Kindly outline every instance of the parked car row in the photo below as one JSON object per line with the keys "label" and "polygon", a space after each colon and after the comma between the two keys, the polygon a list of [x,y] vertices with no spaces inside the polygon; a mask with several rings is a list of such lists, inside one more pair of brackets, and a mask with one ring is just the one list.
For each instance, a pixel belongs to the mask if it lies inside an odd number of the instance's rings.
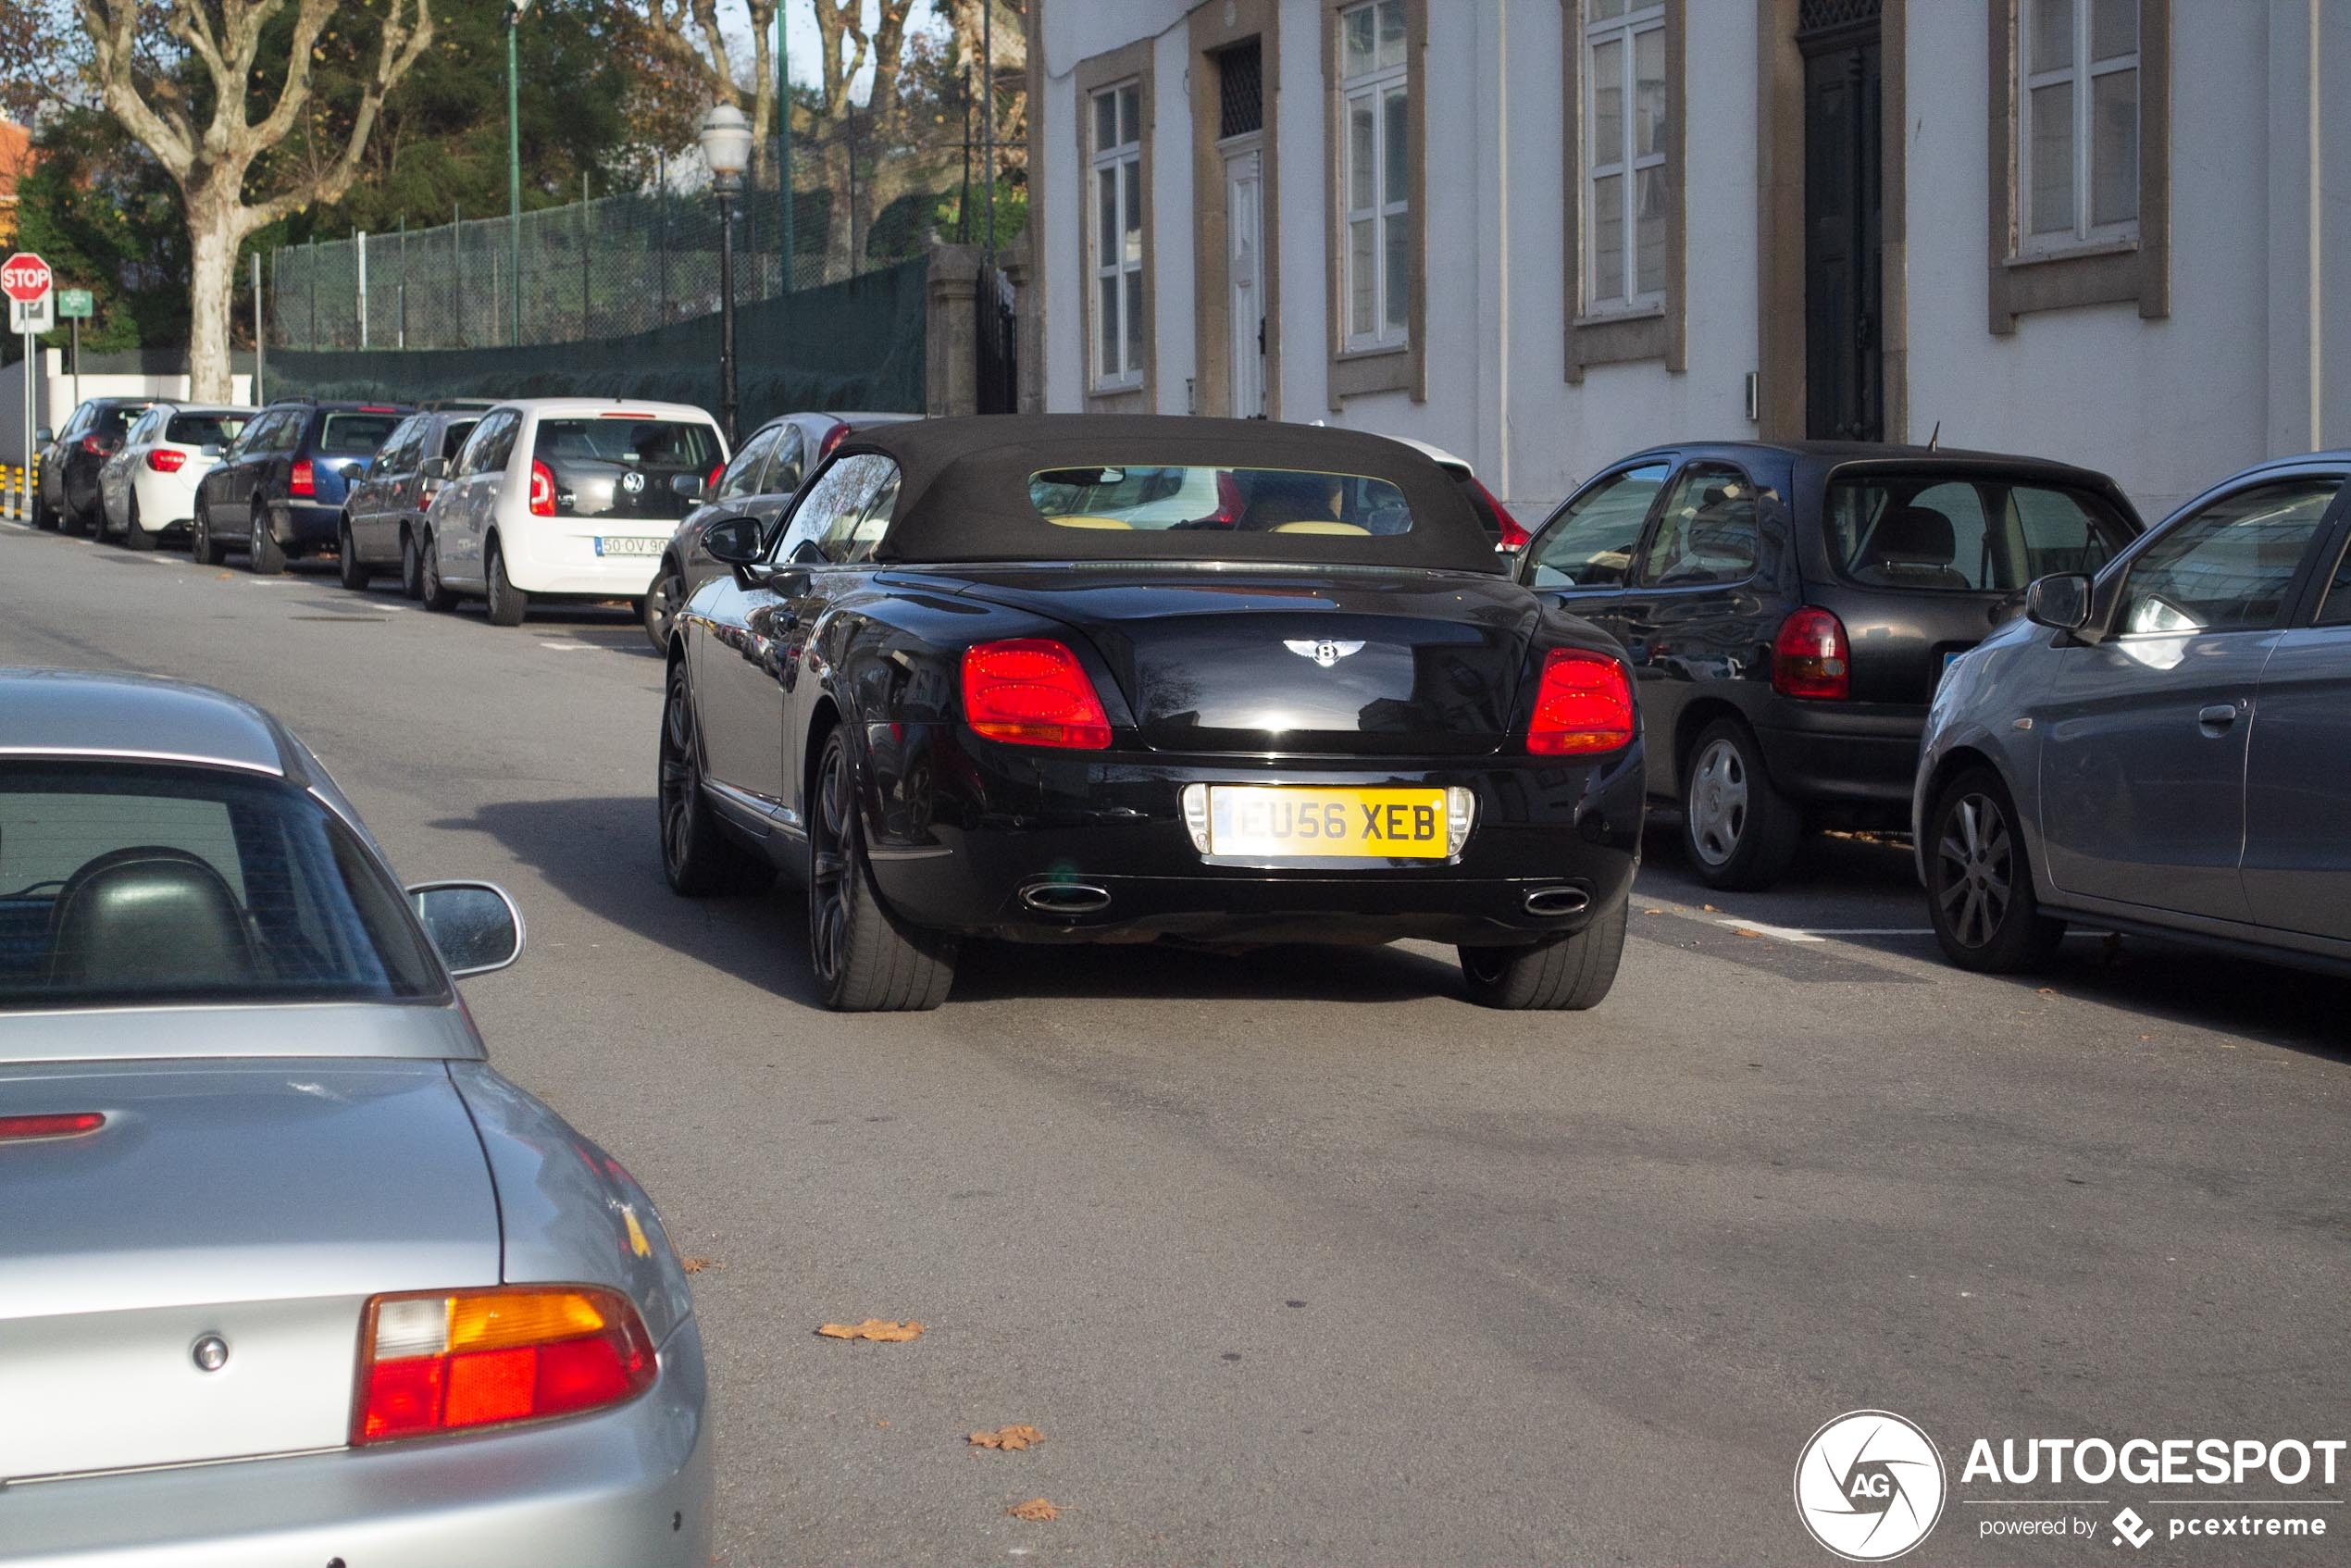
{"label": "parked car row", "polygon": [[[1688,869],[1715,889],[1764,890],[1786,873],[1807,831],[1830,825],[1914,833],[1939,932],[1956,962],[1999,968],[2046,952],[2066,916],[2164,929],[2351,962],[2351,897],[2294,855],[2331,859],[2305,817],[2345,803],[2312,756],[2339,754],[2324,677],[2351,616],[2338,496],[2347,467],[2328,454],[2241,474],[2152,531],[2108,475],[2040,459],[1931,448],[1744,442],[1663,444],[1603,466],[1528,536],[1461,459],[1418,442],[1522,590],[1606,633],[1624,651],[1643,716],[1646,796],[1674,812]],[[99,398],[76,410],[44,471],[44,519],[93,525],[139,549],[185,531],[207,562],[241,546],[255,571],[331,548],[349,588],[397,567],[404,591],[435,610],[478,596],[494,625],[516,625],[535,601],[628,600],[656,650],[678,649],[685,608],[715,582],[753,569],[711,548],[714,529],[748,518],[752,564],[782,565],[822,541],[804,516],[815,478],[914,416],[793,413],[761,425],[730,457],[707,413],[683,405],[554,399],[426,407],[304,403],[247,411]],[[1414,524],[1325,484],[1202,464],[1107,470],[1062,498],[1105,527],[1158,532],[1342,525],[1379,536]]]}

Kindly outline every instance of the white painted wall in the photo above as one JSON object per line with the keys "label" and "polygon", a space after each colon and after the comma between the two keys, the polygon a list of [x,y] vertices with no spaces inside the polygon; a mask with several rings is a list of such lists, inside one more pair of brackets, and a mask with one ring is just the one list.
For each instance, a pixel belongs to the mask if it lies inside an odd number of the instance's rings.
{"label": "white painted wall", "polygon": [[[61,425],[79,401],[106,395],[185,400],[191,383],[188,375],[86,374],[77,379],[69,374],[66,353],[56,348],[42,349],[34,359],[36,424],[52,428]],[[23,462],[24,378],[22,362],[0,367],[0,461],[14,466]],[[245,403],[250,397],[251,376],[240,372],[232,377],[234,403]]]}
{"label": "white painted wall", "polygon": [[[1688,100],[1686,371],[1671,375],[1658,363],[1593,367],[1579,388],[1563,380],[1561,67],[1564,17],[1558,0],[1435,0],[1427,59],[1427,402],[1380,392],[1327,409],[1325,114],[1318,0],[1282,0],[1279,91],[1271,101],[1280,157],[1281,414],[1416,437],[1462,454],[1529,525],[1595,468],[1641,446],[1672,439],[1750,437],[1744,384],[1758,357],[1756,6],[1694,0],[1686,75]],[[2307,0],[2183,0],[2173,6],[2171,315],[2146,322],[2128,305],[2025,315],[2012,336],[1989,332],[1984,237],[1986,49],[1979,6],[1911,0],[1908,11],[1909,419],[1909,439],[1922,441],[1939,420],[1943,442],[2059,457],[2111,471],[2151,517],[2246,463],[2309,445]],[[1046,7],[1047,406],[1081,406],[1084,360],[1079,335],[1081,185],[1071,71],[1078,60],[1144,35],[1155,36],[1153,320],[1162,411],[1183,413],[1193,358],[1190,136],[1183,0],[1090,0]],[[2327,442],[2351,442],[2351,111],[2325,106],[2322,200],[2323,392]],[[2351,6],[2320,0],[2329,81],[2351,67]]]}

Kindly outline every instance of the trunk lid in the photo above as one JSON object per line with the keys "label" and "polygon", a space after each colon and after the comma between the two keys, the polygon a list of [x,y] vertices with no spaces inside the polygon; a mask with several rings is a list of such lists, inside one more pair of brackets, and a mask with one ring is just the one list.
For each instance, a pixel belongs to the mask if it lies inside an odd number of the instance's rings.
{"label": "trunk lid", "polygon": [[[8,1222],[0,1227],[0,1410],[43,1411],[42,1421],[0,1423],[0,1479],[180,1463],[339,1446],[348,1437],[361,1303],[375,1292],[497,1283],[501,1265],[498,1211],[485,1157],[466,1109],[441,1062],[269,1062],[0,1066],[0,1101],[13,1114],[100,1111],[109,1119],[100,1131],[71,1139],[0,1144],[0,1188],[8,1194]],[[201,1370],[193,1350],[207,1334],[227,1341],[228,1359],[217,1371]]]}
{"label": "trunk lid", "polygon": [[1499,749],[1510,732],[1527,647],[1540,611],[1531,594],[1499,579],[1421,573],[1337,573],[1307,579],[1276,572],[1024,568],[966,569],[967,592],[1057,620],[1082,633],[1109,666],[1150,749],[1175,752],[1417,756],[1485,754]]}

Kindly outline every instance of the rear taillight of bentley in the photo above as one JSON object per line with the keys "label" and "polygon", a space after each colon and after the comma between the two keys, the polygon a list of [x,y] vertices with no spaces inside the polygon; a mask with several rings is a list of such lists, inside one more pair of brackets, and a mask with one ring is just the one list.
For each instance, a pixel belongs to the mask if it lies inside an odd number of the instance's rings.
{"label": "rear taillight of bentley", "polygon": [[623,1295],[603,1288],[566,1284],[379,1296],[368,1301],[363,1317],[359,1372],[350,1439],[356,1446],[578,1414],[624,1402],[651,1388],[657,1372],[655,1353],[639,1313]]}
{"label": "rear taillight of bentley", "polygon": [[1560,756],[1598,754],[1618,750],[1631,743],[1636,732],[1635,703],[1629,681],[1617,659],[1582,649],[1552,649],[1546,656],[1526,742],[1531,754]]}

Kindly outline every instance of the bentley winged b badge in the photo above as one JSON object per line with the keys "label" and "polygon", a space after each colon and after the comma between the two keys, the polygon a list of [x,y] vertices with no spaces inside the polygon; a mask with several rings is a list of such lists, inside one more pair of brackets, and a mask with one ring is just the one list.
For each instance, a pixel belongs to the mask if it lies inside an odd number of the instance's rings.
{"label": "bentley winged b badge", "polygon": [[1330,668],[1340,659],[1353,654],[1366,646],[1363,641],[1338,641],[1325,640],[1288,640],[1283,644],[1290,653],[1313,660],[1320,667]]}

